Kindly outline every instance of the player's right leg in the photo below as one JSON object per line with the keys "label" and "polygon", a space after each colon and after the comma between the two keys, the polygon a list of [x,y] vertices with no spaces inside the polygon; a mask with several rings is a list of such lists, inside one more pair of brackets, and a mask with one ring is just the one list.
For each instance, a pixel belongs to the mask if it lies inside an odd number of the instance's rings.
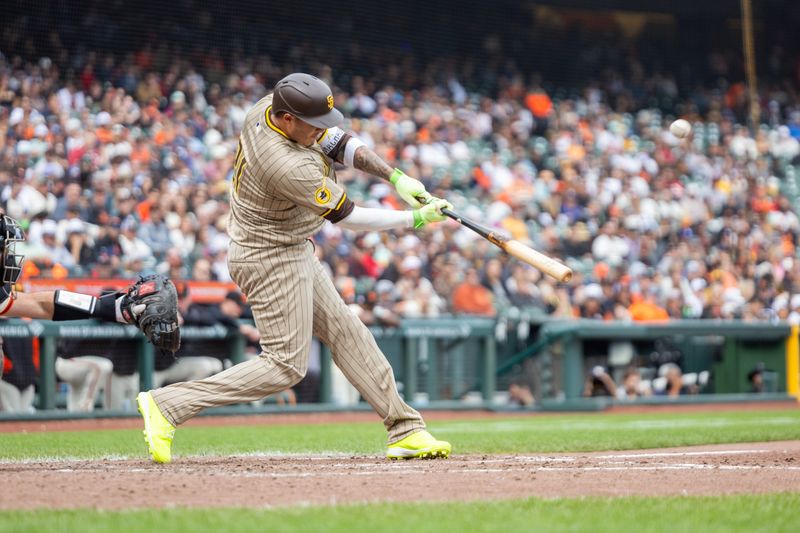
{"label": "player's right leg", "polygon": [[391,459],[408,458],[432,458],[449,456],[451,449],[450,443],[438,440],[426,431],[424,421],[419,413],[403,401],[397,390],[393,370],[369,330],[344,302],[320,264],[315,262],[316,277],[314,285],[314,335],[330,348],[333,360],[350,382],[382,418],[388,433],[387,457]]}

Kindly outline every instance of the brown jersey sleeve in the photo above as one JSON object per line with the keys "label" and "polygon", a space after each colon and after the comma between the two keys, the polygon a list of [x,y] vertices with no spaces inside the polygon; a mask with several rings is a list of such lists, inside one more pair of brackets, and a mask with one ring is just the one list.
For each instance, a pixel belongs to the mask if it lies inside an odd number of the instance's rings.
{"label": "brown jersey sleeve", "polygon": [[334,223],[338,222],[350,214],[354,207],[354,203],[348,198],[345,190],[337,183],[323,174],[315,164],[309,162],[295,167],[285,176],[280,185],[280,195],[299,206],[309,209],[316,214]]}

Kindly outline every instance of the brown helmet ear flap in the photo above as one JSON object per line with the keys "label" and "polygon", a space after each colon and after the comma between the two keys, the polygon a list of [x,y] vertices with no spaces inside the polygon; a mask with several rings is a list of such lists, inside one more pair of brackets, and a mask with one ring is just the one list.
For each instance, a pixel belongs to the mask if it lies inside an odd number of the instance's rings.
{"label": "brown helmet ear flap", "polygon": [[272,111],[275,115],[282,112],[291,113],[292,111],[285,99],[284,96],[285,91],[279,91],[277,87],[274,93],[273,92]]}

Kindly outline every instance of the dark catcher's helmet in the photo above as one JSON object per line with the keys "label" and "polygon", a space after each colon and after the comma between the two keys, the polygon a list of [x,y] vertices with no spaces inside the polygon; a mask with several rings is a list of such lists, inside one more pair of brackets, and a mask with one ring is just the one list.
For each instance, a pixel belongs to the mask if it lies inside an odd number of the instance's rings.
{"label": "dark catcher's helmet", "polygon": [[22,265],[24,260],[24,256],[17,254],[15,249],[17,242],[23,242],[25,238],[23,231],[16,220],[8,216],[4,215],[0,217],[0,278],[2,285],[0,288],[0,303],[6,300],[12,295],[14,287],[22,271]]}
{"label": "dark catcher's helmet", "polygon": [[272,113],[287,112],[315,127],[325,129],[341,125],[343,121],[343,115],[334,106],[334,101],[332,93],[328,85],[317,77],[303,73],[293,73],[280,80],[276,85],[273,94]]}

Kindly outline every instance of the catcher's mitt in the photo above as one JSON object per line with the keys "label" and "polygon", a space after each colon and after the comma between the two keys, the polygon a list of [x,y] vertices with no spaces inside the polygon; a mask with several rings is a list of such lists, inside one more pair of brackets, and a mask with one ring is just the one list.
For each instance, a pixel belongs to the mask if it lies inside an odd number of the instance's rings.
{"label": "catcher's mitt", "polygon": [[180,332],[178,318],[178,300],[176,288],[171,280],[161,275],[140,276],[138,280],[127,289],[121,299],[120,310],[123,317],[127,322],[137,325],[150,342],[156,347],[174,354],[180,348]]}

